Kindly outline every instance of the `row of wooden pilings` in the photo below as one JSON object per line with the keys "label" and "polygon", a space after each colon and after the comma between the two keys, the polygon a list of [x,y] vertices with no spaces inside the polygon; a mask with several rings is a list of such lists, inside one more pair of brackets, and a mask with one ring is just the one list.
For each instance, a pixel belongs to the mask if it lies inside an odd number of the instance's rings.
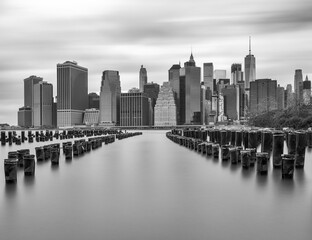
{"label": "row of wooden pilings", "polygon": [[118,134],[108,135],[89,138],[87,140],[85,139],[75,140],[73,144],[72,141],[62,142],[62,148],[60,143],[50,144],[39,147],[35,147],[35,154],[30,154],[30,149],[20,149],[22,150],[8,152],[8,158],[4,160],[4,167],[5,177],[6,183],[17,183],[17,174],[18,168],[24,168],[24,176],[33,176],[35,173],[35,157],[38,162],[49,161],[50,159],[52,165],[59,165],[60,152],[61,148],[66,160],[71,160],[75,156],[81,156],[90,151],[102,147],[103,143],[108,144],[115,142],[115,138],[116,139],[120,140],[143,134],[141,132],[125,133],[118,132]]}
{"label": "row of wooden pilings", "polygon": [[30,131],[20,131],[20,135],[15,131],[1,131],[0,136],[0,141],[2,146],[7,144],[11,145],[13,144],[20,145],[25,142],[33,143],[34,141],[39,142],[53,141],[53,139],[60,139],[60,140],[86,137],[99,136],[106,134],[117,134],[122,132],[116,129],[111,129],[99,128],[101,129],[79,130],[78,129],[72,130],[65,130],[61,131],[57,130],[53,132],[54,131],[48,130],[34,131],[28,130]]}
{"label": "row of wooden pilings", "polygon": [[[221,155],[221,159],[225,161],[229,160],[233,164],[241,163],[243,168],[247,169],[256,165],[258,174],[267,174],[271,153],[272,155],[272,164],[273,168],[280,168],[282,173],[282,178],[293,178],[295,168],[304,168],[306,147],[312,148],[312,131],[285,131],[263,130],[236,130],[214,129],[203,130],[199,129],[175,129],[166,134],[169,139],[180,145],[196,151],[203,154],[217,158]],[[284,154],[284,141],[286,141],[287,150],[287,154]],[[260,152],[256,151],[260,145]]]}

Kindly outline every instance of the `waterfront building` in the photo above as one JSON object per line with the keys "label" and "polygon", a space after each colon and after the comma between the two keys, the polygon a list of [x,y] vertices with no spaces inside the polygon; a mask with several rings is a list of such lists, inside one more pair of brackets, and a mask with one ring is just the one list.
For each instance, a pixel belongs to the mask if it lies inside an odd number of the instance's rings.
{"label": "waterfront building", "polygon": [[19,108],[18,115],[18,126],[26,128],[32,127],[32,108],[28,106],[24,106],[24,107]]}
{"label": "waterfront building", "polygon": [[58,127],[66,127],[75,125],[79,125],[83,123],[83,116],[84,112],[88,107],[88,69],[84,67],[79,66],[76,62],[67,61],[62,64],[57,64],[57,123]]}
{"label": "waterfront building", "polygon": [[306,78],[304,82],[303,83],[303,102],[305,105],[309,105],[311,102],[311,81],[308,80],[308,76],[306,76]]}
{"label": "waterfront building", "polygon": [[250,82],[255,81],[256,79],[256,60],[254,56],[254,55],[251,54],[251,38],[249,38],[249,53],[245,58],[244,64],[245,78],[245,90],[246,88],[248,92],[250,87]]}
{"label": "waterfront building", "polygon": [[203,66],[203,71],[204,85],[205,87],[210,89],[210,91],[213,91],[213,87],[214,71],[213,63],[204,63]]}
{"label": "waterfront building", "polygon": [[259,79],[253,82],[250,82],[250,112],[254,114],[256,114],[277,109],[277,82],[276,80],[266,79]]}
{"label": "waterfront building", "polygon": [[200,124],[201,120],[200,114],[200,90],[201,82],[200,84],[201,75],[201,71],[200,67],[196,67],[196,64],[193,57],[191,53],[190,60],[184,63],[184,67],[180,69],[180,107],[179,114],[180,124]]}
{"label": "waterfront building", "polygon": [[154,110],[160,89],[159,84],[151,82],[152,83],[146,83],[144,86],[144,90],[143,92],[148,96],[146,97],[150,98],[150,118],[149,116],[150,124],[148,125],[154,125]]}
{"label": "waterfront building", "polygon": [[120,126],[148,126],[149,124],[149,112],[150,114],[149,99],[145,93],[140,92],[138,93],[121,93],[120,110]]}
{"label": "waterfront building", "polygon": [[88,108],[91,109],[91,108],[100,109],[100,96],[98,94],[93,92],[94,93],[89,93],[88,96],[89,101]]}
{"label": "waterfront building", "polygon": [[302,70],[300,69],[296,69],[298,70],[295,70],[294,80],[294,84],[295,98],[297,104],[301,103],[302,102],[303,94],[303,77]]}
{"label": "waterfront building", "polygon": [[173,126],[177,125],[176,112],[176,107],[173,90],[172,89],[169,82],[164,82],[159,92],[155,107],[155,126]]}
{"label": "waterfront building", "polygon": [[282,88],[279,84],[277,87],[277,109],[279,110],[283,110],[285,106],[285,90],[283,86]]}
{"label": "waterfront building", "polygon": [[53,101],[55,100],[53,98],[52,113],[52,125],[55,129],[57,126],[57,102]]}
{"label": "waterfront building", "polygon": [[174,94],[174,96],[176,107],[176,118],[178,124],[180,121],[179,117],[180,117],[180,77],[180,70],[181,68],[180,63],[178,64],[174,64],[168,71],[168,78],[169,82]]}
{"label": "waterfront building", "polygon": [[24,106],[30,107],[32,112],[31,113],[31,126],[35,125],[34,124],[33,120],[34,118],[34,111],[33,113],[34,105],[34,85],[44,80],[43,79],[43,78],[33,75],[25,79],[24,80]]}
{"label": "waterfront building", "polygon": [[236,84],[241,81],[243,81],[243,78],[242,65],[237,63],[235,63],[231,65],[231,74],[232,84]]}
{"label": "waterfront building", "polygon": [[42,81],[34,85],[34,103],[33,114],[34,118],[33,119],[33,123],[34,127],[52,127],[53,125],[53,121],[52,123],[53,117],[53,85],[49,83]]}
{"label": "waterfront building", "polygon": [[142,64],[139,72],[139,88],[140,92],[143,92],[144,90],[144,86],[147,82],[147,73],[146,68],[142,67],[144,66]]}
{"label": "waterfront building", "polygon": [[100,123],[103,124],[108,124],[119,125],[120,115],[120,98],[121,94],[120,79],[119,72],[117,71],[108,70],[103,72],[100,95]]}
{"label": "waterfront building", "polygon": [[294,93],[292,91],[292,86],[291,84],[287,84],[286,88],[285,92],[286,90],[286,108],[292,107],[294,104]]}
{"label": "waterfront building", "polygon": [[241,98],[240,97],[240,87],[237,85],[231,84],[233,85],[229,85],[225,86],[222,90],[222,94],[224,103],[224,114],[227,118],[228,119],[235,120],[239,120],[241,115],[241,111],[240,102]]}
{"label": "waterfront building", "polygon": [[99,123],[100,111],[100,110],[93,108],[91,109],[86,109],[84,115],[83,124],[88,125],[97,125]]}

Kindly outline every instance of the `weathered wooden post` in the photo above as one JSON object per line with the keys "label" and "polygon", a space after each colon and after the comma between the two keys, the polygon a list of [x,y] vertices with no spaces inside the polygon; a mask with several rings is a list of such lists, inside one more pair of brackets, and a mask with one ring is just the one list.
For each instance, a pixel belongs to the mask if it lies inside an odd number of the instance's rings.
{"label": "weathered wooden post", "polygon": [[27,154],[23,156],[24,166],[24,175],[27,176],[33,176],[35,173],[35,155],[31,155]]}
{"label": "weathered wooden post", "polygon": [[290,154],[283,154],[282,157],[282,178],[293,178],[294,171],[295,165],[295,156]]}
{"label": "weathered wooden post", "polygon": [[16,183],[17,179],[17,159],[15,158],[4,159],[4,165],[5,179],[6,183]]}
{"label": "weathered wooden post", "polygon": [[282,165],[282,160],[281,155],[283,154],[284,148],[284,133],[282,132],[278,132],[273,134],[273,167],[276,168],[280,168]]}
{"label": "weathered wooden post", "polygon": [[241,150],[241,156],[242,166],[244,169],[248,169],[250,166],[250,160],[251,154],[249,150]]}
{"label": "weathered wooden post", "polygon": [[305,152],[307,143],[306,139],[306,135],[305,131],[297,131],[296,134],[296,146],[295,163],[295,167],[298,168],[302,168],[304,167],[305,157]]}
{"label": "weathered wooden post", "polygon": [[257,163],[257,172],[262,175],[264,175],[268,173],[268,168],[269,154],[266,152],[259,152],[261,153],[256,153]]}

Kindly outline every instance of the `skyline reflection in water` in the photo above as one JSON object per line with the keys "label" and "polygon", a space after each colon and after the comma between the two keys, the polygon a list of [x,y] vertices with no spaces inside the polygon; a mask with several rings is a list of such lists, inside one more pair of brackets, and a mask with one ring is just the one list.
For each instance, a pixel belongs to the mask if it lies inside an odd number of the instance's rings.
{"label": "skyline reflection in water", "polygon": [[[107,145],[67,162],[61,152],[59,168],[52,167],[49,161],[36,163],[36,172],[33,178],[24,177],[23,171],[19,170],[17,184],[5,184],[3,170],[0,171],[0,229],[1,239],[119,239],[147,240],[170,239],[292,239],[311,239],[312,211],[312,177],[311,150],[307,148],[305,169],[301,170],[295,169],[294,180],[282,180],[280,170],[273,169],[271,164],[267,176],[258,175],[255,168],[243,170],[240,165],[235,166],[217,159],[204,156],[176,144],[167,139],[164,131],[143,131],[143,135],[130,138]],[[6,158],[7,152],[15,149],[28,148],[34,153],[34,146],[50,143],[28,143],[21,146],[9,146],[1,147],[0,155],[2,159]]]}

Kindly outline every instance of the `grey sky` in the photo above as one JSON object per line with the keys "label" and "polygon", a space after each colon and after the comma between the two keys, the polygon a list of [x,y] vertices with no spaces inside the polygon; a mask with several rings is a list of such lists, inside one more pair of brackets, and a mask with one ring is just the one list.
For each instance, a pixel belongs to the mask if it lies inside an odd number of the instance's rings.
{"label": "grey sky", "polygon": [[0,0],[0,28],[1,32],[0,43],[0,123],[17,124],[17,109],[23,105],[23,79],[31,75],[37,75],[54,84],[54,95],[56,95],[56,64],[69,60],[75,60],[80,65],[89,68],[89,92],[99,92],[102,70],[119,70],[123,92],[132,87],[138,87],[138,76],[140,65],[144,65],[147,69],[149,80],[160,84],[168,79],[168,70],[172,64],[188,60],[192,48],[196,64],[201,67],[204,62],[213,62],[215,68],[229,71],[231,64],[235,62],[242,63],[248,51],[248,35],[252,36],[252,51],[256,58],[257,66],[257,79],[266,77],[276,79],[283,86],[289,83],[293,84],[294,69],[301,68],[306,76],[312,74],[312,0],[220,0],[216,1],[204,0],[152,0],[124,0],[104,1],[90,0],[86,1],[74,0],[67,1],[61,0],[48,1],[44,0]]}

